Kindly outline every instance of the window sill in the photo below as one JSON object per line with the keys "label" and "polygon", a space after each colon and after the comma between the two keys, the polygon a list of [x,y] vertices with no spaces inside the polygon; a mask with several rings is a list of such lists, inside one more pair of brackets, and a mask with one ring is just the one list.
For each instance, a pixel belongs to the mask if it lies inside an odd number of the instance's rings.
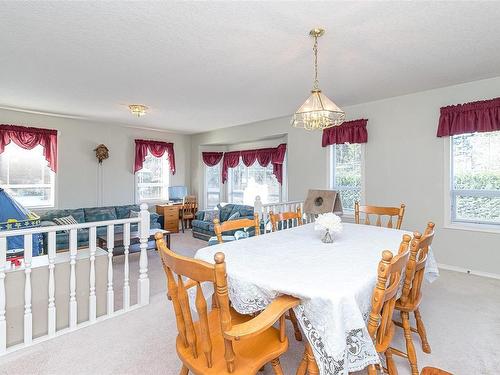
{"label": "window sill", "polygon": [[447,229],[456,230],[469,231],[480,232],[500,234],[500,226],[484,224],[462,223],[458,222],[449,223],[445,224],[444,228]]}

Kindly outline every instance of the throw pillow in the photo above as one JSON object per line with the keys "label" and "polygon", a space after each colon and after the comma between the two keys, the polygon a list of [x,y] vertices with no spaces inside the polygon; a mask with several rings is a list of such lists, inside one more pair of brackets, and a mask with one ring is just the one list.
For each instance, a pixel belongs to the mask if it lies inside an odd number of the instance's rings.
{"label": "throw pillow", "polygon": [[73,225],[78,224],[78,223],[75,218],[71,215],[68,216],[59,218],[54,218],[53,221],[54,222],[58,225]]}
{"label": "throw pillow", "polygon": [[236,212],[232,214],[227,220],[228,221],[235,220],[239,218],[240,218],[240,213],[238,212]]}
{"label": "throw pillow", "polygon": [[128,217],[131,218],[138,218],[140,213],[140,212],[134,210],[130,210],[129,215]]}
{"label": "throw pillow", "polygon": [[211,223],[212,223],[214,219],[218,219],[219,217],[219,212],[216,210],[208,210],[204,212],[204,214],[203,221],[207,221]]}
{"label": "throw pillow", "polygon": [[[58,225],[71,225],[78,224],[78,223],[75,218],[71,215],[69,215],[69,216],[57,218],[54,218],[53,221],[55,223]],[[69,232],[69,230],[66,230],[62,232],[70,233]]]}

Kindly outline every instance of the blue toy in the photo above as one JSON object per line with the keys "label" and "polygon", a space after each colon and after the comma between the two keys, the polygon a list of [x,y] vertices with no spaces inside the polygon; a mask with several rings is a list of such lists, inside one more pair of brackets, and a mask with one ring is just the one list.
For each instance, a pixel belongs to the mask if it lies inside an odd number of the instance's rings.
{"label": "blue toy", "polygon": [[[4,190],[5,189],[0,188],[0,231],[31,228],[40,226],[40,217],[34,213],[28,210],[21,205]],[[7,238],[7,256],[8,258],[22,255],[24,247],[24,236],[13,236]],[[43,245],[43,239],[42,234],[33,234],[33,244],[32,255],[37,256],[42,253]]]}

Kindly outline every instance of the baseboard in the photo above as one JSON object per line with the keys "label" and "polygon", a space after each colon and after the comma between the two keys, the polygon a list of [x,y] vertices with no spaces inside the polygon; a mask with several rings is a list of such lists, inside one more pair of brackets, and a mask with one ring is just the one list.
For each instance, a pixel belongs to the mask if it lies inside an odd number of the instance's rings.
{"label": "baseboard", "polygon": [[438,263],[438,267],[441,269],[454,271],[478,276],[491,278],[500,280],[500,274],[490,273],[481,271],[473,270],[468,269],[456,266]]}

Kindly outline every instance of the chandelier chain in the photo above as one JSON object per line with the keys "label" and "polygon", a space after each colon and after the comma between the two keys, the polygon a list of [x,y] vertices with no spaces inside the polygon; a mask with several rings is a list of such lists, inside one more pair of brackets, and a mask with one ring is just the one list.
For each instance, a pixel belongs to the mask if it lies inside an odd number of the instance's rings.
{"label": "chandelier chain", "polygon": [[316,36],[314,36],[315,41],[314,42],[313,48],[314,56],[314,72],[315,70],[313,85],[313,90],[319,90],[318,70],[318,37]]}

